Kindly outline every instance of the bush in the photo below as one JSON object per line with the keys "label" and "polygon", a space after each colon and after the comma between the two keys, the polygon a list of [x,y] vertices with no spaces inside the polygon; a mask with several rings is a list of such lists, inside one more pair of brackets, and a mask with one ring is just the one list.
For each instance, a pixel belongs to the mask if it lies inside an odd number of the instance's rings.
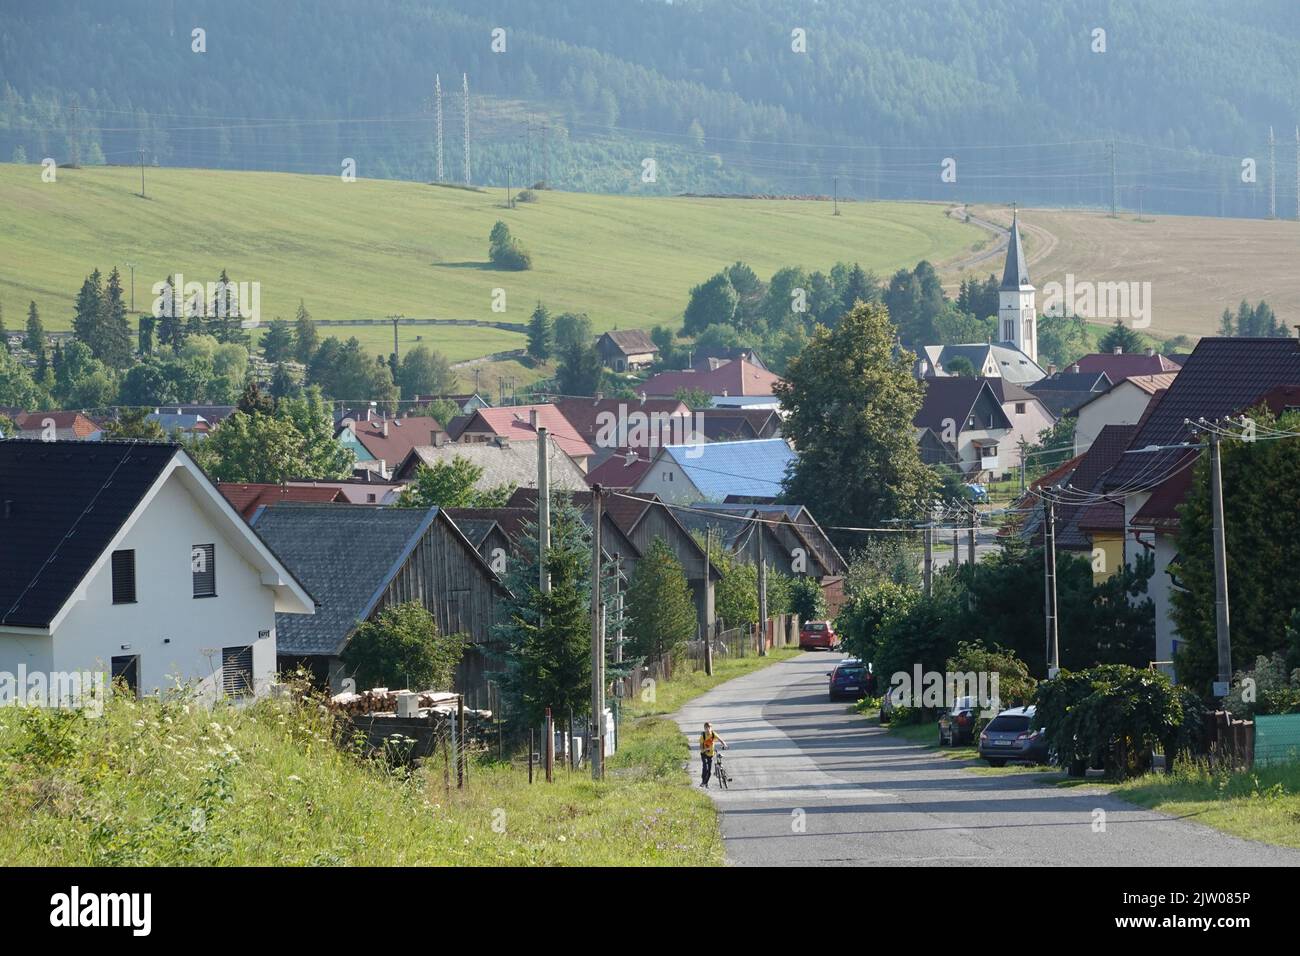
{"label": "bush", "polygon": [[524,189],[519,192],[515,198],[517,202],[531,203],[536,202],[538,198],[535,192],[531,189]]}
{"label": "bush", "polygon": [[342,655],[342,660],[353,669],[358,687],[401,686],[421,690],[443,690],[451,688],[455,670],[463,656],[466,643],[462,635],[440,636],[436,621],[430,612],[417,602],[408,602],[386,608],[373,619],[360,625]]}
{"label": "bush", "polygon": [[1056,679],[1040,683],[1037,688],[1037,713],[1061,766],[1102,764],[1108,776],[1115,778],[1137,776],[1149,770],[1151,752],[1158,747],[1163,748],[1171,768],[1175,755],[1191,747],[1198,738],[1201,713],[1188,713],[1185,705],[1192,705],[1188,695],[1162,674],[1123,665],[1104,665],[1075,673],[1062,671]]}
{"label": "bush", "polygon": [[1300,712],[1300,669],[1289,670],[1284,654],[1276,653],[1271,656],[1258,655],[1253,671],[1238,671],[1234,676],[1230,693],[1224,700],[1224,707],[1236,717],[1252,719],[1257,715],[1287,714]]}
{"label": "bush", "polygon": [[815,577],[803,575],[794,578],[791,585],[789,604],[790,612],[796,614],[802,622],[823,619],[826,613],[826,600],[820,584]]}

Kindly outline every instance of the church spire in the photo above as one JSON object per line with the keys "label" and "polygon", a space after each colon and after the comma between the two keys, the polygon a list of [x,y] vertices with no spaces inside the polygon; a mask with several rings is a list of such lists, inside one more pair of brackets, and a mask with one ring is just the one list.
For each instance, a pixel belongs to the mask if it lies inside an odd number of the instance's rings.
{"label": "church spire", "polygon": [[1010,229],[1007,254],[1001,286],[1001,290],[1016,290],[1029,285],[1029,276],[1018,229],[1018,211],[1013,206],[1013,219]]}

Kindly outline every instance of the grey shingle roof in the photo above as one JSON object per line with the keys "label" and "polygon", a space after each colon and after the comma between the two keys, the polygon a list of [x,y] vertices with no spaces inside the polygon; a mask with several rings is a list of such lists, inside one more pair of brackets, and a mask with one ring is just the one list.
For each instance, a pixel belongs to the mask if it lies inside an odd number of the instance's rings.
{"label": "grey shingle roof", "polygon": [[287,502],[258,510],[251,522],[264,540],[318,601],[315,615],[276,614],[277,648],[281,655],[335,656],[341,652],[356,625],[366,618],[382,590],[399,569],[422,534],[436,518],[438,510],[330,503],[326,505]]}
{"label": "grey shingle roof", "polygon": [[1013,212],[1013,216],[1008,243],[1008,249],[1001,286],[1002,290],[1017,290],[1023,286],[1028,286],[1030,282],[1027,266],[1022,247],[1018,229],[1018,213]]}

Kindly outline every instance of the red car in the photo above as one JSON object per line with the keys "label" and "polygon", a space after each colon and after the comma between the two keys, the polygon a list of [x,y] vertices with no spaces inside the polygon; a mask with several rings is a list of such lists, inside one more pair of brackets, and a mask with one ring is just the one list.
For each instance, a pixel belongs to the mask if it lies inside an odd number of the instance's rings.
{"label": "red car", "polygon": [[800,650],[822,649],[833,650],[839,646],[839,640],[830,622],[826,621],[812,621],[802,624],[799,639]]}

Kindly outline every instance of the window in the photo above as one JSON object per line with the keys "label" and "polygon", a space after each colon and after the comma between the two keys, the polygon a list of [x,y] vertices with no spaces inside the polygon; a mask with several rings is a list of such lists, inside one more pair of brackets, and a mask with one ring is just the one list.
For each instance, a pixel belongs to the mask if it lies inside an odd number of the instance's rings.
{"label": "window", "polygon": [[215,544],[199,544],[192,546],[191,559],[193,598],[216,597],[215,576]]}
{"label": "window", "polygon": [[975,416],[971,415],[967,421],[966,428],[972,429],[977,427],[977,421]]}
{"label": "window", "polygon": [[135,560],[135,550],[120,550],[112,552],[111,561],[112,589],[112,604],[118,604],[136,603]]}
{"label": "window", "polygon": [[1018,402],[1015,406],[1015,412],[1017,415],[1021,415],[1025,414],[1026,410],[1026,403],[1022,402]]}
{"label": "window", "polygon": [[376,503],[376,495],[373,493],[367,493],[367,503]]}
{"label": "window", "polygon": [[253,692],[253,665],[252,661],[253,647],[249,646],[222,648],[222,691],[227,696],[237,698],[251,696]]}
{"label": "window", "polygon": [[1004,341],[1010,341],[1014,340],[1014,330],[1015,324],[1013,319],[1004,320]]}
{"label": "window", "polygon": [[113,682],[120,680],[124,682],[131,693],[135,696],[139,697],[139,655],[132,656],[116,656],[111,658],[111,677]]}

